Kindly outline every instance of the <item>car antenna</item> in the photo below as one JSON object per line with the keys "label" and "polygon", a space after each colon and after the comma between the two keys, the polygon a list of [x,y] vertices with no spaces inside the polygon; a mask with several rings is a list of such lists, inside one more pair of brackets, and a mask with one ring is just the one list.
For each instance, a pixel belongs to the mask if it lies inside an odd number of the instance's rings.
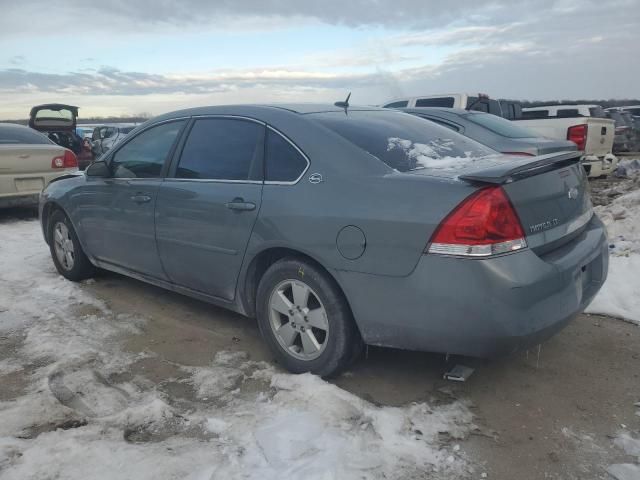
{"label": "car antenna", "polygon": [[337,107],[344,108],[345,112],[345,114],[347,114],[347,110],[349,106],[349,101],[351,94],[351,92],[350,91],[345,100],[346,101],[339,101],[334,103],[335,106]]}

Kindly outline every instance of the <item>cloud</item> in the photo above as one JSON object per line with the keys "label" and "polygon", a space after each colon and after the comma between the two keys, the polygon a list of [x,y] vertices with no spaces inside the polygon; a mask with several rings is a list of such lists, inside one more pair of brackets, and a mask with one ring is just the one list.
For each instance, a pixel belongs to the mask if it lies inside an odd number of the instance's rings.
{"label": "cloud", "polygon": [[[7,98],[67,97],[89,102],[128,105],[147,102],[142,108],[156,113],[189,97],[189,101],[242,102],[299,99],[312,101],[339,98],[351,90],[359,103],[379,103],[396,96],[457,91],[486,91],[494,96],[518,98],[637,97],[640,63],[634,60],[636,46],[640,44],[640,0],[464,0],[388,0],[326,0],[320,3],[295,0],[184,0],[178,3],[173,0],[106,0],[98,3],[75,0],[33,0],[6,4],[0,17],[0,51],[4,42],[18,52],[5,48],[5,68],[0,70],[0,93]],[[243,29],[259,30],[271,44],[281,41],[264,65],[247,64],[245,68],[194,71],[189,73],[174,71],[167,60],[166,67],[156,67],[166,57],[155,41],[169,42],[184,32],[205,34],[219,29],[233,31],[223,48],[240,59],[251,45],[242,35]],[[112,57],[106,60],[98,50],[61,55],[59,62],[47,69],[30,64],[28,59],[14,53],[23,53],[20,36],[29,36],[31,42],[69,42],[79,48],[85,39],[116,37],[131,46],[121,51],[122,63]],[[358,42],[350,42],[343,28],[344,47],[324,49],[305,47],[307,38],[300,39],[301,55],[286,56],[291,36],[272,34],[274,30],[300,32],[307,25],[315,35],[319,24],[349,27],[360,34]],[[159,60],[151,73],[136,65],[150,54]],[[95,59],[78,61],[89,54]]]}

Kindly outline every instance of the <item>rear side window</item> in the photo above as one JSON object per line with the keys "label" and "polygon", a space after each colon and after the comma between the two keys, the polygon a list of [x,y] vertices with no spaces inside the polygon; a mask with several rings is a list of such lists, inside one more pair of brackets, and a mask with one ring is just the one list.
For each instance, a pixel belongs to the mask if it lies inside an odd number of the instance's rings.
{"label": "rear side window", "polygon": [[485,98],[472,97],[468,97],[466,109],[474,111],[479,111],[495,115],[502,116],[502,110],[498,101]]}
{"label": "rear side window", "polygon": [[578,109],[558,109],[556,115],[557,117],[562,118],[566,118],[581,117],[582,115],[580,114]]}
{"label": "rear side window", "polygon": [[14,126],[4,126],[0,125],[0,144],[51,144],[52,142],[46,137],[38,132],[26,127]]}
{"label": "rear side window", "polygon": [[176,173],[176,178],[222,180],[262,180],[262,161],[264,126],[250,121],[225,118],[208,118],[197,120],[190,132],[181,154]]}
{"label": "rear side window", "polygon": [[353,111],[348,114],[333,112],[310,114],[309,116],[368,153],[379,159],[393,169],[403,172],[425,169],[454,169],[466,166],[475,159],[497,153],[483,145],[448,129],[412,115],[391,111]]}
{"label": "rear side window", "polygon": [[175,121],[158,125],[140,133],[116,152],[112,159],[110,166],[115,178],[156,178],[160,176],[164,164],[170,152],[172,147],[186,121]]}
{"label": "rear side window", "polygon": [[549,111],[547,110],[535,110],[531,111],[523,111],[522,114],[522,118],[525,119],[533,119],[548,118],[549,116]]}
{"label": "rear side window", "polygon": [[416,107],[438,107],[453,108],[454,104],[454,97],[437,97],[435,98],[424,98],[416,100]]}
{"label": "rear side window", "polygon": [[390,103],[384,106],[384,108],[404,108],[408,106],[408,101],[404,100],[406,101],[399,101]]}
{"label": "rear side window", "polygon": [[308,163],[298,150],[279,134],[269,129],[267,130],[266,151],[266,157],[265,180],[279,182],[292,182],[297,180],[306,168]]}

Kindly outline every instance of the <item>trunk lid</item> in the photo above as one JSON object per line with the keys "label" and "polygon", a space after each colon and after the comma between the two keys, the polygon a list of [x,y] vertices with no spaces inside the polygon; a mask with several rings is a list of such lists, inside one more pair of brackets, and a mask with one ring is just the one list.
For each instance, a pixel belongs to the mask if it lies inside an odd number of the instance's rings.
{"label": "trunk lid", "polygon": [[484,168],[476,168],[470,172],[466,172],[457,178],[472,183],[501,184],[511,201],[518,215],[525,233],[528,246],[535,251],[548,251],[568,241],[590,221],[593,213],[586,174],[579,161],[581,152],[567,152],[536,157],[530,159],[510,161]]}
{"label": "trunk lid", "polygon": [[29,126],[34,129],[43,132],[51,132],[60,131],[71,132],[75,131],[78,113],[78,107],[64,104],[45,104],[36,106],[30,110]]}
{"label": "trunk lid", "polygon": [[52,170],[52,159],[57,156],[63,156],[65,151],[64,148],[54,145],[49,145],[45,144],[39,145],[35,144],[31,145],[27,144],[7,144],[5,145],[0,145],[0,173],[14,175],[21,175],[50,173]]}
{"label": "trunk lid", "polygon": [[538,137],[531,140],[532,145],[537,147],[538,155],[544,155],[552,153],[560,152],[573,151],[577,151],[577,147],[575,143],[569,141],[559,140],[547,138]]}

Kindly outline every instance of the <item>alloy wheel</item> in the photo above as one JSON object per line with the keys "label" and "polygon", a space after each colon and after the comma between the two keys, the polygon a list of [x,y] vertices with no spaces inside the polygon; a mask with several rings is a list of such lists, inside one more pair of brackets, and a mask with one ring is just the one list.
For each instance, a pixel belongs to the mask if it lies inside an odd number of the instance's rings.
{"label": "alloy wheel", "polygon": [[318,358],[326,348],[329,336],[329,325],[326,310],[319,297],[314,290],[305,283],[298,280],[286,280],[279,283],[273,290],[269,300],[269,318],[271,328],[278,342],[289,354],[298,359],[308,361]]}
{"label": "alloy wheel", "polygon": [[73,269],[75,261],[74,248],[73,241],[72,241],[68,227],[62,222],[57,222],[54,228],[54,249],[58,260],[61,266],[67,271]]}

